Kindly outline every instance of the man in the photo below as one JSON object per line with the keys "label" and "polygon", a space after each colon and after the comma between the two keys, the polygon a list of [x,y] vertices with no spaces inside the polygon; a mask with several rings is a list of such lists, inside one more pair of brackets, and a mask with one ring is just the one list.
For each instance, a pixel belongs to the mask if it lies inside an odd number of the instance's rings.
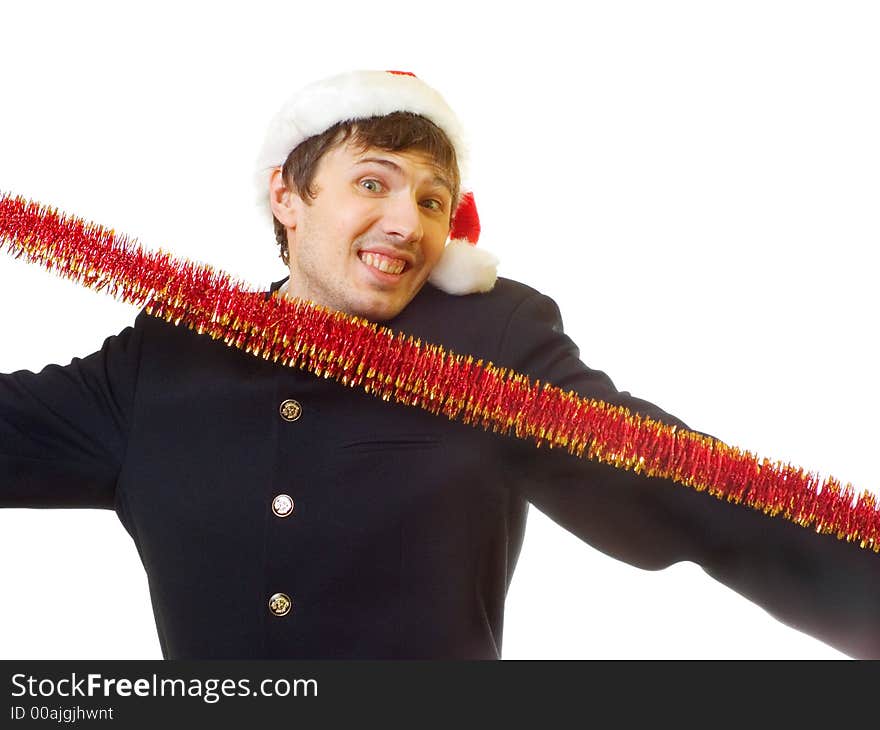
{"label": "man", "polygon": [[[527,506],[532,503],[574,534],[619,560],[652,570],[688,559],[781,619],[853,656],[880,656],[880,560],[875,553],[663,480],[620,470],[467,426],[265,361],[140,312],[135,322],[87,358],[35,374],[23,370],[0,377],[0,501],[7,506],[74,506],[113,508],[134,540],[146,570],[163,654],[167,658],[494,658],[501,656],[504,602],[522,542]],[[685,425],[654,405],[617,391],[608,376],[583,365],[552,300],[523,284],[494,277],[492,258],[473,245],[478,227],[471,198],[461,192],[458,166],[465,153],[456,119],[436,92],[413,76],[396,72],[354,72],[315,83],[294,96],[272,124],[258,166],[261,201],[272,216],[290,277],[273,283],[266,295],[302,297],[493,362],[671,424]]]}

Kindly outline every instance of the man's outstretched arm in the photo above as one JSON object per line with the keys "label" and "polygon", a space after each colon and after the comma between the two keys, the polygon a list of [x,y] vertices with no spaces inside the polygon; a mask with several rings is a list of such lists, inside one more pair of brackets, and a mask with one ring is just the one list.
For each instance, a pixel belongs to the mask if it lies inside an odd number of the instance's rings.
{"label": "man's outstretched arm", "polygon": [[[511,439],[513,487],[553,520],[604,553],[642,569],[659,570],[680,561],[693,561],[711,576],[752,601],[784,623],[817,638],[852,657],[880,659],[880,554],[810,530],[780,517],[770,517],[748,507],[722,501],[713,496],[664,479],[647,477],[575,457],[561,450],[537,449],[532,443]],[[564,332],[558,308],[553,300],[537,293],[520,304],[504,336],[504,360],[499,363],[588,397],[601,399],[669,424],[687,425],[654,405],[617,390],[606,374],[589,368],[580,361],[578,348]]]}
{"label": "man's outstretched arm", "polygon": [[130,424],[140,353],[141,330],[128,326],[118,334],[107,338],[99,351],[82,358],[75,358],[66,366],[50,364],[37,373],[25,370],[0,375],[0,507],[82,507],[113,508],[116,481],[124,456]]}

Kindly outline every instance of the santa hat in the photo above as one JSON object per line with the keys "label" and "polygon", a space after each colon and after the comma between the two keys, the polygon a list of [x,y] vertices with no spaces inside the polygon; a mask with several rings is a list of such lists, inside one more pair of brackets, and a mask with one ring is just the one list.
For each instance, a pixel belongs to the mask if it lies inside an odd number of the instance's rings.
{"label": "santa hat", "polygon": [[[468,158],[462,127],[457,117],[438,92],[409,72],[395,71],[361,70],[344,73],[312,83],[296,92],[282,107],[271,122],[257,162],[255,180],[258,191],[258,202],[272,222],[273,216],[269,201],[269,181],[273,170],[282,166],[293,149],[308,138],[323,132],[338,122],[386,115],[398,111],[411,112],[425,117],[442,129],[455,149],[461,178],[465,178]],[[442,256],[428,280],[441,290],[457,295],[488,291],[493,287],[497,276],[497,258],[485,250],[475,248],[481,228],[472,191],[463,192],[453,218],[449,238]]]}

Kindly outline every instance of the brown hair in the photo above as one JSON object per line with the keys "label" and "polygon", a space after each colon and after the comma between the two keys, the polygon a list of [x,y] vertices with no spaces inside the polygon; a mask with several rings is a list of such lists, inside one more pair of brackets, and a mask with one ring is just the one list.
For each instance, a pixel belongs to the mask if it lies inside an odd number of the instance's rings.
{"label": "brown hair", "polygon": [[[299,192],[306,204],[316,196],[312,185],[320,160],[325,153],[350,139],[362,152],[372,147],[392,152],[405,151],[421,152],[431,158],[437,167],[445,172],[453,188],[453,195],[450,213],[450,220],[458,204],[460,195],[460,176],[455,149],[442,129],[423,116],[408,112],[394,112],[387,115],[339,122],[320,134],[312,136],[301,143],[290,152],[282,167],[282,176],[286,186]],[[286,228],[273,215],[273,221],[276,240],[280,248],[280,256],[285,265],[290,265]]]}

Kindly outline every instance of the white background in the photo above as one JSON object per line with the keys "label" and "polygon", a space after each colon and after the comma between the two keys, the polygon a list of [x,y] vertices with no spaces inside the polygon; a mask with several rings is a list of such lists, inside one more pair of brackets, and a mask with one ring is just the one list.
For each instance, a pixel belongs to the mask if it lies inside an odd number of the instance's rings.
{"label": "white background", "polygon": [[[251,167],[268,120],[288,94],[306,82],[354,67],[411,70],[442,92],[469,129],[474,188],[484,227],[480,245],[501,255],[501,275],[522,280],[555,297],[585,362],[610,374],[618,387],[649,400],[724,441],[877,491],[876,418],[878,412],[875,255],[879,240],[880,21],[871,2],[650,2],[505,4],[383,2],[367,3],[5,3],[0,31],[0,190],[22,194],[137,236],[144,245],[221,267],[260,288],[285,275],[270,228],[253,206]],[[521,561],[509,594],[504,635],[504,658],[836,658],[844,655],[782,624],[687,563],[649,574],[599,554],[532,509]],[[0,520],[0,658],[161,658],[145,580],[133,542],[110,511],[1,510]],[[0,373],[90,354],[133,320],[136,309],[0,254]]]}

